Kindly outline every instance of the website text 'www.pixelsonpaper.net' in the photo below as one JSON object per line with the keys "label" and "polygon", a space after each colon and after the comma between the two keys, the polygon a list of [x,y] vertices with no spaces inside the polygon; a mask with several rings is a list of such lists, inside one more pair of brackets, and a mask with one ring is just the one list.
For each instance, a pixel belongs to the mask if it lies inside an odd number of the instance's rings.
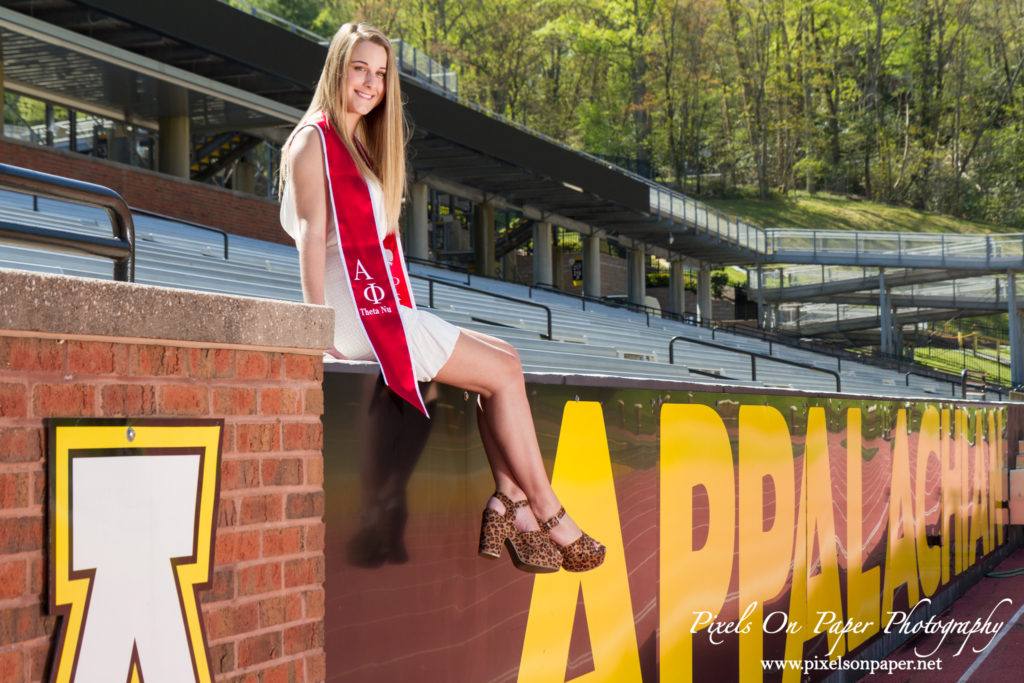
{"label": "website text 'www.pixelsonpaper.net'", "polygon": [[942,671],[942,659],[892,660],[849,659],[839,658],[834,660],[824,659],[792,660],[762,660],[762,667],[765,672],[776,671],[799,670],[806,674],[814,672],[853,671],[861,672],[867,675],[882,672],[890,675],[898,671]]}

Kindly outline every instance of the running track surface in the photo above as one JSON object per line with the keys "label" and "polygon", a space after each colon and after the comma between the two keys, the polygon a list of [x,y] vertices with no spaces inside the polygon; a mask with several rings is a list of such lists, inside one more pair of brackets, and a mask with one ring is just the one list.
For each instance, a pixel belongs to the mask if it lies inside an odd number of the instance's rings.
{"label": "running track surface", "polygon": [[[987,576],[969,590],[946,611],[936,617],[934,621],[946,623],[989,619],[992,623],[1003,622],[1004,626],[995,637],[999,641],[985,647],[994,637],[980,632],[971,636],[959,655],[957,654],[964,642],[964,635],[950,634],[940,646],[941,634],[922,635],[910,640],[887,659],[894,660],[916,660],[919,656],[915,652],[928,654],[928,659],[940,658],[943,670],[926,672],[908,671],[895,671],[891,675],[881,672],[862,678],[863,682],[894,683],[991,683],[1024,680],[1024,574],[1008,578],[996,578]],[[995,568],[993,572],[1024,571],[1024,547],[1018,549]],[[1009,603],[998,604],[1005,599],[1010,599]]]}

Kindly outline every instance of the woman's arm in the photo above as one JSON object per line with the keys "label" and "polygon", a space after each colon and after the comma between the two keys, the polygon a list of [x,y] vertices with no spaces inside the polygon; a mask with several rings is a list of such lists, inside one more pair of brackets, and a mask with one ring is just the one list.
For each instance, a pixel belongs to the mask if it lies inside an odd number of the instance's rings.
{"label": "woman's arm", "polygon": [[310,126],[299,131],[292,141],[289,152],[290,182],[293,191],[298,222],[296,238],[296,245],[298,250],[303,298],[306,303],[321,305],[325,304],[324,287],[324,276],[328,211],[325,168],[319,134]]}

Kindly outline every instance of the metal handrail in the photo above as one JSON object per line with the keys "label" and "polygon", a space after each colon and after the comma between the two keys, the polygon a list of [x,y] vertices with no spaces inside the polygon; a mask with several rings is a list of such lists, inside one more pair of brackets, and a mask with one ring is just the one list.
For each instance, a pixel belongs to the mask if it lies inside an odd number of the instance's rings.
{"label": "metal handrail", "polygon": [[52,229],[21,225],[5,221],[0,223],[0,238],[54,248],[71,250],[86,254],[110,258],[114,261],[113,276],[115,280],[134,282],[135,250],[134,227],[130,210],[122,197],[107,187],[0,163],[0,186],[28,194],[105,209],[111,221],[114,237],[105,238]]}
{"label": "metal handrail", "polygon": [[165,220],[195,228],[217,233],[221,235],[223,239],[224,260],[229,260],[229,236],[227,232],[223,230],[184,219],[177,218],[149,210],[136,207],[130,207],[131,213]]}
{"label": "metal handrail", "polygon": [[427,281],[429,284],[429,293],[428,304],[430,308],[435,308],[434,303],[434,285],[437,284],[473,292],[477,294],[481,294],[525,305],[543,309],[545,311],[547,320],[547,334],[542,336],[542,338],[552,340],[552,316],[551,309],[545,305],[530,301],[526,301],[518,298],[481,290],[449,281],[411,273],[411,277]]}
{"label": "metal handrail", "polygon": [[405,261],[449,270],[467,275],[466,276],[466,284],[471,285],[471,272],[469,268],[446,262],[416,257],[405,255]]}
{"label": "metal handrail", "polygon": [[837,392],[841,392],[841,378],[838,372],[795,361],[766,355],[711,342],[680,336],[676,336],[669,341],[669,363],[674,365],[674,345],[678,340],[710,347],[732,352],[746,354],[751,358],[751,381],[756,381],[756,359],[782,363],[814,371],[830,374],[835,378]]}
{"label": "metal handrail", "polygon": [[642,304],[637,304],[624,300],[618,300],[605,297],[599,297],[562,290],[552,285],[540,283],[528,286],[528,297],[532,298],[534,288],[535,289],[581,300],[581,310],[585,311],[587,302],[604,305],[616,308],[621,308],[633,312],[645,314],[648,328],[651,316],[668,320],[672,320],[686,324],[698,324],[693,320],[693,316],[689,316],[666,309],[653,307]]}

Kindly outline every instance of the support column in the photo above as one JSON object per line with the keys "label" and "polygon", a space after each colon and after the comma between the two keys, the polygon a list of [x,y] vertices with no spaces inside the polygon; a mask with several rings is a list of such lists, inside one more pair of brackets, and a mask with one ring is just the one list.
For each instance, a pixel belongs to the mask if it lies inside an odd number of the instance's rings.
{"label": "support column", "polygon": [[413,183],[410,192],[410,218],[407,230],[407,252],[411,257],[423,259],[429,258],[429,187],[423,183]]}
{"label": "support column", "polygon": [[159,118],[158,170],[163,173],[183,178],[190,178],[191,139],[190,132],[190,124],[188,116],[171,116]]}
{"label": "support column", "polygon": [[109,130],[107,140],[107,159],[123,163],[131,163],[132,157],[132,135],[126,123],[114,123]]}
{"label": "support column", "polygon": [[671,311],[677,313],[681,316],[685,316],[685,286],[684,269],[682,261],[671,261],[669,273],[669,307]]}
{"label": "support column", "polygon": [[884,268],[880,268],[879,273],[879,301],[880,323],[880,350],[883,355],[888,356],[896,355],[893,347],[892,310],[890,293],[886,286]]}
{"label": "support column", "polygon": [[710,323],[713,319],[712,307],[711,274],[710,264],[706,262],[701,262],[698,274],[698,281],[697,308],[698,318],[701,323]]}
{"label": "support column", "polygon": [[550,222],[538,221],[533,224],[533,284],[553,285],[552,272],[552,227]]}
{"label": "support column", "polygon": [[246,159],[237,162],[233,171],[231,181],[231,185],[232,189],[250,194],[255,194],[255,179],[256,169],[255,165]]}
{"label": "support column", "polygon": [[517,264],[518,266],[516,250],[512,249],[501,256],[501,279],[510,282],[514,282],[516,278]]}
{"label": "support column", "polygon": [[765,308],[763,294],[763,272],[760,266],[757,269],[757,310],[758,326],[763,329],[767,328],[765,317]]}
{"label": "support column", "polygon": [[583,268],[584,272],[583,293],[588,296],[601,297],[600,237],[591,235],[584,237],[583,252]]}
{"label": "support column", "polygon": [[633,248],[629,249],[627,265],[627,299],[631,304],[641,305],[645,305],[645,261],[646,253],[643,247],[638,248]]}
{"label": "support column", "polygon": [[477,275],[494,278],[496,273],[494,206],[488,203],[477,204],[473,213],[474,225],[474,247],[475,271]]}
{"label": "support column", "polygon": [[1011,386],[1015,388],[1024,384],[1024,337],[1022,337],[1022,330],[1020,313],[1017,302],[1015,275],[1014,271],[1008,271],[1006,296],[1008,304],[1009,333],[1011,376]]}

